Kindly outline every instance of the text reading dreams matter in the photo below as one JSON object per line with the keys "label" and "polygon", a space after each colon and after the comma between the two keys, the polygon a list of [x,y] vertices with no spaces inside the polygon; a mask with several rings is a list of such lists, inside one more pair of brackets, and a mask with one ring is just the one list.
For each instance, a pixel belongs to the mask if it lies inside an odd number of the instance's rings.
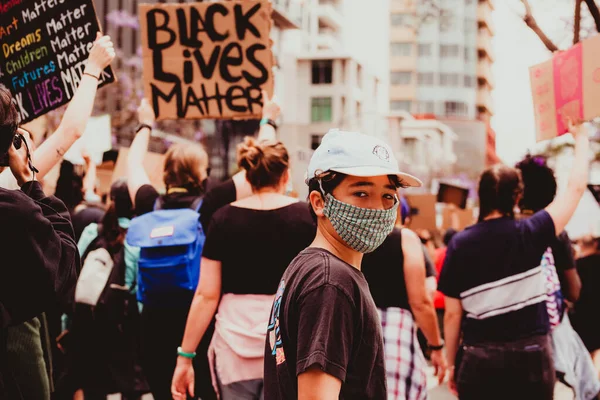
{"label": "text reading dreams matter", "polygon": [[273,86],[271,70],[273,62],[269,39],[271,7],[270,3],[262,1],[230,1],[222,3],[210,3],[151,5],[140,5],[140,14],[142,30],[145,90],[159,119],[236,118],[245,118],[261,115],[261,88],[271,92]]}

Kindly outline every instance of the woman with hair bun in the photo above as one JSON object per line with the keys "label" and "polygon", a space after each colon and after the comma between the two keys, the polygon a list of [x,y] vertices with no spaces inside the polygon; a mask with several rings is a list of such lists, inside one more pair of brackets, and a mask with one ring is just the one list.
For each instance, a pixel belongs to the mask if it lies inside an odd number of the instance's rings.
{"label": "woman with hair bun", "polygon": [[[314,238],[316,229],[307,204],[284,195],[289,179],[289,155],[282,142],[272,141],[259,142],[247,137],[238,149],[238,165],[246,171],[246,178],[252,187],[253,195],[220,209],[212,218],[203,250],[199,285],[191,307],[181,348],[182,352],[193,354],[215,313],[217,322],[209,351],[213,373],[213,384],[222,399],[258,399],[263,397],[264,349],[270,310],[281,276],[289,264]],[[175,399],[186,399],[187,393],[194,394],[194,372],[190,358],[179,356],[173,379],[172,394]]]}

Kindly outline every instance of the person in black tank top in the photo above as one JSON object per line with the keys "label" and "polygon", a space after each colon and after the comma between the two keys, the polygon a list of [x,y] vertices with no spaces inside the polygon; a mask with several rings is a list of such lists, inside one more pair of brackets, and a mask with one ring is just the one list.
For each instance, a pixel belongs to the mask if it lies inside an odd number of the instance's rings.
{"label": "person in black tank top", "polygon": [[[412,230],[396,228],[378,249],[364,256],[362,263],[362,271],[368,283],[372,296],[380,314],[383,332],[388,392],[388,399],[425,399],[427,395],[427,384],[425,371],[426,363],[417,339],[417,325],[422,329],[432,351],[431,359],[441,384],[445,376],[447,364],[443,350],[443,344],[432,299],[426,287],[426,273],[421,243],[417,235]],[[410,360],[406,360],[406,354],[410,354]]]}

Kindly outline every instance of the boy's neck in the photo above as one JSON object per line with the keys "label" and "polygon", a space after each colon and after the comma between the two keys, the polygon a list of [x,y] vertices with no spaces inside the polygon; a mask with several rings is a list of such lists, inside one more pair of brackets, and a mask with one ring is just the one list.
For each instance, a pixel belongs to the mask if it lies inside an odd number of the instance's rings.
{"label": "boy's neck", "polygon": [[335,238],[324,229],[318,227],[315,239],[310,247],[323,248],[353,267],[361,271],[361,267],[363,256],[363,254],[348,247]]}

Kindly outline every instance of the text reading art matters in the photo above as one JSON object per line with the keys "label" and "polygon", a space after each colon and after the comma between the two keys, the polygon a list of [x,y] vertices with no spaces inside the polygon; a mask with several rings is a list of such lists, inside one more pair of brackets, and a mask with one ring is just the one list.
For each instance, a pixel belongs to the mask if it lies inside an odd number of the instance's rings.
{"label": "text reading art matters", "polygon": [[151,101],[158,119],[243,118],[260,117],[262,108],[261,88],[272,94],[273,88],[272,72],[273,58],[270,46],[271,4],[264,1],[228,1],[185,4],[140,5],[139,12],[141,25],[144,69],[144,84],[146,96]]}
{"label": "text reading art matters", "polygon": [[[11,0],[0,2],[0,82],[11,90],[18,105],[22,123],[30,121],[70,101],[81,79],[89,53],[97,34],[99,27],[92,0]],[[114,81],[114,75],[109,66],[100,76],[100,86]]]}

